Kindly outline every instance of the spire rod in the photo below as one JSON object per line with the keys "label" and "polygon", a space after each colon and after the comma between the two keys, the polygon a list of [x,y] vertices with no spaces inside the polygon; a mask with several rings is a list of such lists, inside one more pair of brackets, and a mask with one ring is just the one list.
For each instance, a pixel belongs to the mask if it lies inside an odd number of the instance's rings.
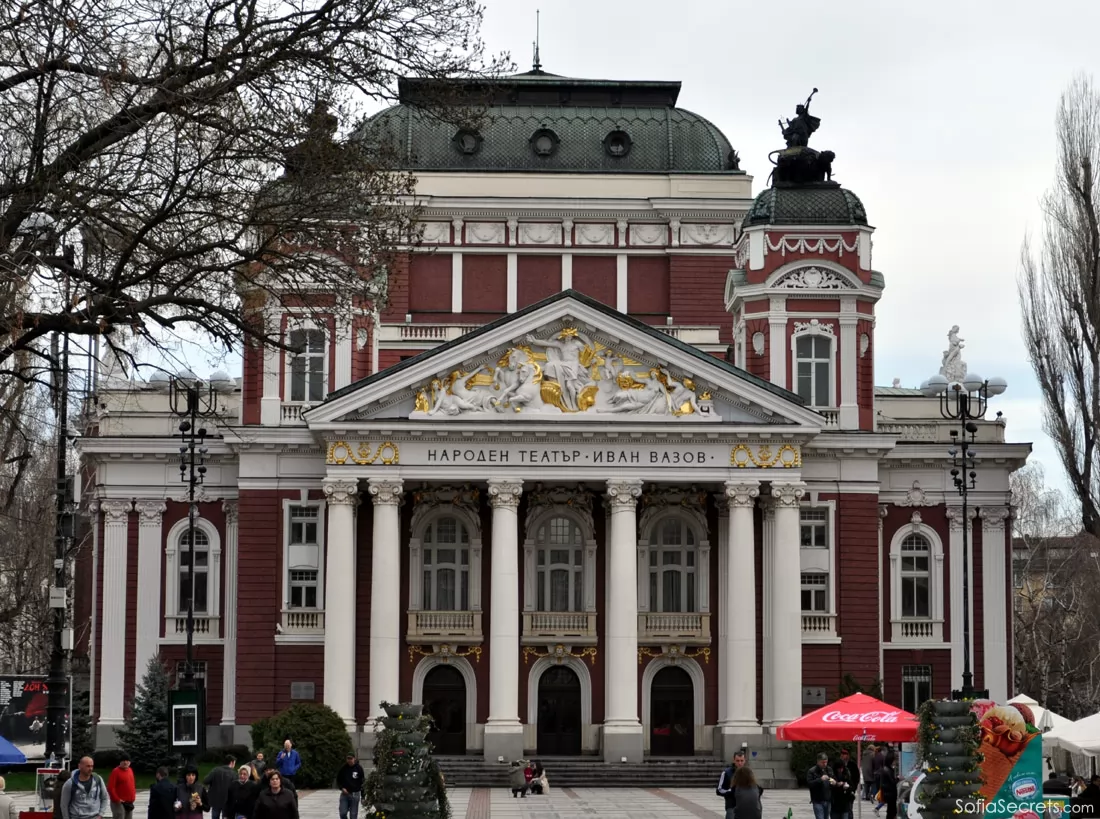
{"label": "spire rod", "polygon": [[534,49],[533,72],[541,72],[541,66],[539,50],[539,28],[540,30],[539,19],[540,11],[536,9],[536,39],[534,42]]}

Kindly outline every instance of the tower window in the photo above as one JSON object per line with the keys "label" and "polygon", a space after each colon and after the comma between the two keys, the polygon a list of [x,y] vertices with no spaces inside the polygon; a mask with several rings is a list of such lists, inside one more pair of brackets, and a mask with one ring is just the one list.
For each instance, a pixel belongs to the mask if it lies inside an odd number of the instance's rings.
{"label": "tower window", "polygon": [[805,401],[808,406],[825,407],[832,405],[831,395],[832,341],[829,337],[821,335],[805,335],[796,339],[795,345],[796,383],[796,393]]}

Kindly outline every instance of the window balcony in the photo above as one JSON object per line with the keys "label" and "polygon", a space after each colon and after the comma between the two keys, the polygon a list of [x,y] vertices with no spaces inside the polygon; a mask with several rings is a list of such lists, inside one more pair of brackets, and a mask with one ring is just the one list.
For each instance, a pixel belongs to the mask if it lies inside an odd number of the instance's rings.
{"label": "window balcony", "polygon": [[821,408],[814,408],[824,419],[822,426],[823,429],[840,429],[839,418],[839,409]]}
{"label": "window balcony", "polygon": [[674,643],[684,645],[707,645],[711,644],[710,613],[646,613],[639,613],[638,626],[639,644],[663,644]]}
{"label": "window balcony", "polygon": [[319,636],[324,634],[325,616],[324,610],[297,608],[282,610],[281,625],[283,635],[306,635]]}
{"label": "window balcony", "polygon": [[928,618],[904,618],[899,620],[892,620],[892,642],[911,643],[943,643],[942,622]]}
{"label": "window balcony", "polygon": [[822,612],[802,612],[802,635],[803,643],[810,643],[821,642],[832,643],[839,642],[836,631],[836,615]]}
{"label": "window balcony", "polygon": [[464,644],[478,644],[483,641],[482,622],[482,613],[478,611],[408,611],[408,630],[407,637],[410,642],[439,642],[443,641]]}
{"label": "window balcony", "polygon": [[[193,617],[193,628],[194,642],[198,643],[220,641],[219,617],[196,613]],[[185,643],[187,632],[187,614],[183,613],[166,617],[164,642],[173,643]]]}
{"label": "window balcony", "polygon": [[281,405],[280,426],[305,426],[303,415],[315,405],[308,402],[286,402]]}
{"label": "window balcony", "polygon": [[523,630],[522,643],[527,644],[545,644],[549,642],[564,643],[572,645],[593,645],[597,643],[596,612],[524,612],[523,617]]}

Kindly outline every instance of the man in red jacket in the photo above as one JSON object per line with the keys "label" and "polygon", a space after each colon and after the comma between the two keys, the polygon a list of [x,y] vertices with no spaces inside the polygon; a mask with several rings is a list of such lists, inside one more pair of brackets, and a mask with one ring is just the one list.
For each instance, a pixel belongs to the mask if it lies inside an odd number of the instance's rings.
{"label": "man in red jacket", "polygon": [[136,799],[136,786],[133,772],[130,766],[130,759],[128,755],[123,754],[118,765],[111,773],[108,780],[107,787],[112,813],[112,819],[132,819],[133,810]]}

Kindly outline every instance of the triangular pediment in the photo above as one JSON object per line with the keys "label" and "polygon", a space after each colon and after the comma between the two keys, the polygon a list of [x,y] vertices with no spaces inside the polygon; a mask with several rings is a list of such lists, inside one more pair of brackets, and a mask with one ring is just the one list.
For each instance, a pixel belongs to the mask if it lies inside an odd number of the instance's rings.
{"label": "triangular pediment", "polygon": [[338,391],[305,416],[310,427],[390,419],[444,424],[457,421],[502,423],[527,422],[674,422],[704,425],[711,424],[771,425],[820,428],[821,416],[802,405],[798,397],[585,296],[567,290]]}

